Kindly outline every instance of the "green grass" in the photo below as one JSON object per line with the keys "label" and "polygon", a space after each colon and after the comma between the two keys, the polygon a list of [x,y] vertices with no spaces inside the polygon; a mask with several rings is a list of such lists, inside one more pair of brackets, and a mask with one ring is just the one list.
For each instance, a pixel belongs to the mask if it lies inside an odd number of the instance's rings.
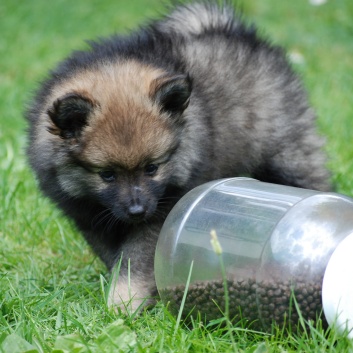
{"label": "green grass", "polygon": [[[72,50],[85,47],[84,40],[135,27],[148,16],[157,15],[162,7],[159,0],[132,0],[128,1],[100,0],[55,1],[37,0],[26,1],[14,0],[1,0],[0,5],[0,320],[0,351],[13,353],[26,351],[51,352],[54,347],[59,351],[65,349],[71,352],[128,352],[233,352],[348,352],[353,350],[353,344],[330,330],[326,332],[318,326],[310,331],[293,334],[276,328],[271,335],[247,330],[240,325],[234,325],[232,332],[215,324],[206,327],[197,321],[190,327],[180,324],[160,302],[156,308],[137,317],[127,317],[107,310],[105,300],[109,277],[104,267],[94,255],[74,228],[38,191],[33,177],[26,163],[24,150],[26,142],[23,110],[38,82],[45,77],[46,72]],[[327,140],[327,151],[330,159],[329,164],[337,191],[353,197],[353,145],[351,141],[353,126],[353,105],[352,101],[353,83],[353,2],[349,0],[330,0],[322,6],[314,7],[307,1],[252,0],[244,2],[243,8],[247,18],[256,22],[263,32],[288,49],[290,53],[299,53],[303,60],[294,66],[302,76],[310,96],[311,101],[319,116],[318,127]]]}

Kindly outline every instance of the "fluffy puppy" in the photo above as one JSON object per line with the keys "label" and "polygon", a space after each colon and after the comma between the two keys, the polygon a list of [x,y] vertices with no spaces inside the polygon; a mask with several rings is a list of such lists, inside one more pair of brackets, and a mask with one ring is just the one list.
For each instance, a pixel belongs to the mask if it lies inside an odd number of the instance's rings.
{"label": "fluffy puppy", "polygon": [[321,151],[323,143],[315,130],[315,116],[300,82],[290,67],[282,50],[259,38],[254,28],[245,25],[229,6],[219,6],[209,1],[176,6],[170,14],[126,36],[117,35],[90,43],[90,50],[77,51],[58,65],[41,85],[27,113],[30,128],[28,154],[31,165],[38,178],[41,189],[73,220],[95,252],[110,270],[122,259],[118,281],[114,281],[110,295],[110,304],[115,305],[130,304],[132,310],[137,309],[143,300],[156,294],[153,267],[154,251],[160,229],[167,214],[180,197],[199,184],[215,179],[243,175],[248,175],[263,181],[321,190],[329,190],[329,175],[325,167],[325,157]]}

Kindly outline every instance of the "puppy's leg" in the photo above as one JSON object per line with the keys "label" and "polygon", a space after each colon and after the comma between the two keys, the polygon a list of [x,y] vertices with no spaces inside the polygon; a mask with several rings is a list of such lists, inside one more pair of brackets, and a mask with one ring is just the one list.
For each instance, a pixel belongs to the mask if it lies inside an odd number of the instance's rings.
{"label": "puppy's leg", "polygon": [[108,306],[112,307],[116,309],[119,308],[126,313],[131,314],[147,306],[154,304],[155,300],[153,297],[156,295],[156,289],[154,281],[154,276],[149,276],[149,274],[140,276],[135,272],[129,272],[127,275],[124,267],[122,273],[113,273],[112,286],[109,293]]}
{"label": "puppy's leg", "polygon": [[108,305],[115,308],[120,307],[123,312],[132,313],[146,306],[154,303],[157,293],[154,275],[154,259],[155,249],[160,227],[153,229],[148,227],[141,229],[130,235],[128,239],[121,248],[121,257],[117,258],[118,264],[112,272],[112,282],[109,294]]}

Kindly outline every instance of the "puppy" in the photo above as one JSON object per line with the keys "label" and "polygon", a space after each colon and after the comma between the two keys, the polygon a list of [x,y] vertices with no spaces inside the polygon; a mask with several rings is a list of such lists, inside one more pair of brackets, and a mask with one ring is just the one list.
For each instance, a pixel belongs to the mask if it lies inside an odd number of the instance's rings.
{"label": "puppy", "polygon": [[39,181],[40,188],[74,221],[92,248],[110,270],[120,262],[120,273],[115,277],[109,297],[111,304],[135,310],[156,293],[153,266],[155,247],[163,221],[173,206],[186,192],[200,184],[215,179],[246,175],[263,181],[319,190],[329,190],[329,174],[325,167],[325,157],[321,150],[323,143],[315,130],[315,114],[309,106],[302,85],[290,67],[282,50],[259,38],[254,28],[246,26],[229,6],[219,6],[211,2],[197,2],[175,7],[170,14],[126,36],[117,35],[90,43],[90,50],[77,51],[58,65],[41,85],[27,113],[30,127],[28,153],[30,163]]}

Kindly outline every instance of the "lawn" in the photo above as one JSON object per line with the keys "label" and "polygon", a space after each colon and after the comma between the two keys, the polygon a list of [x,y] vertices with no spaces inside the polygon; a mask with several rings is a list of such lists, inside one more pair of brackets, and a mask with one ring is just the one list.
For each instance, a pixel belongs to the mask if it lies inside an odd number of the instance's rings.
{"label": "lawn", "polygon": [[[25,159],[26,129],[23,111],[39,81],[44,78],[47,71],[74,49],[86,48],[85,40],[134,28],[149,16],[157,16],[163,8],[159,0],[79,0],[75,1],[63,0],[50,1],[40,0],[1,0],[0,5],[0,250],[0,351],[7,353],[32,352],[101,352],[261,352],[353,352],[353,344],[347,339],[340,337],[332,330],[325,331],[318,325],[308,331],[292,333],[274,327],[272,335],[250,331],[235,323],[233,327],[206,326],[197,321],[190,327],[178,322],[160,302],[155,308],[136,317],[123,316],[108,310],[105,300],[109,279],[106,269],[93,254],[70,222],[41,195]],[[247,0],[242,5],[246,18],[257,23],[261,33],[272,38],[275,43],[282,45],[288,50],[295,69],[302,76],[312,104],[318,115],[318,128],[328,141],[326,146],[333,183],[338,192],[353,196],[353,146],[352,142],[353,120],[353,2],[349,0],[330,0],[319,6],[312,5],[309,1]]]}

